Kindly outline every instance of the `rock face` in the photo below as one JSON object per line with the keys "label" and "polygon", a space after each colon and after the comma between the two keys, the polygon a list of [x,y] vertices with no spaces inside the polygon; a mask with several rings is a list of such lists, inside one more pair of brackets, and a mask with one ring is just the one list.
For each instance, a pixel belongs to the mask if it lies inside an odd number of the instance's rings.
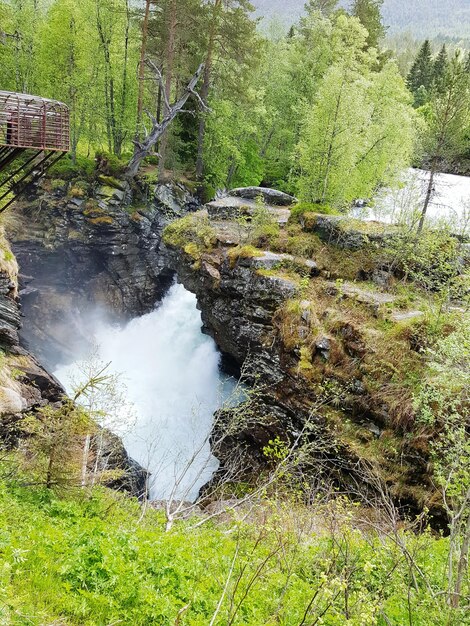
{"label": "rock face", "polygon": [[274,189],[259,187],[247,187],[245,188],[240,188],[232,189],[229,193],[229,197],[237,197],[251,200],[255,200],[260,197],[263,198],[264,202],[269,205],[282,206],[292,206],[297,200],[292,196],[283,192]]}
{"label": "rock face", "polygon": [[[2,354],[0,362],[0,446],[15,447],[23,435],[22,422],[25,415],[29,414],[33,415],[46,405],[61,406],[65,392],[60,383],[38,362],[36,358],[20,345],[19,332],[21,325],[21,306],[18,294],[18,267],[15,259],[4,236],[0,233],[0,275],[0,349]],[[101,464],[110,470],[119,470],[119,477],[109,485],[140,497],[145,492],[147,472],[128,456],[119,438],[107,431],[103,431],[103,452]]]}
{"label": "rock face", "polygon": [[51,367],[77,353],[87,343],[90,320],[94,316],[124,319],[150,311],[172,282],[174,274],[168,268],[161,239],[162,230],[168,222],[197,208],[197,201],[186,189],[177,184],[157,185],[148,201],[131,203],[131,191],[126,182],[102,175],[94,185],[81,181],[70,182],[46,180],[21,203],[17,203],[9,221],[7,234],[20,267],[20,285],[24,316],[28,322],[22,332],[22,339],[44,363]]}
{"label": "rock face", "polygon": [[[229,461],[235,445],[241,443],[247,448],[254,473],[264,463],[263,448],[274,438],[293,441],[307,424],[321,444],[318,454],[322,470],[327,468],[336,483],[369,493],[369,482],[362,469],[374,463],[379,477],[400,503],[414,511],[418,510],[433,491],[428,472],[426,447],[419,438],[407,437],[414,419],[412,401],[406,383],[408,367],[419,372],[421,356],[407,339],[388,333],[390,325],[421,320],[422,312],[402,310],[396,296],[386,292],[387,281],[370,285],[374,269],[371,257],[376,253],[378,268],[383,261],[380,247],[389,237],[387,226],[368,225],[365,233],[360,224],[331,216],[315,216],[315,224],[295,225],[293,232],[283,227],[284,219],[277,206],[267,207],[280,228],[276,252],[247,245],[245,235],[236,237],[230,226],[230,219],[239,225],[238,210],[245,195],[243,190],[211,203],[194,218],[194,235],[197,242],[198,221],[206,219],[206,228],[212,228],[211,244],[199,250],[199,256],[189,247],[171,242],[171,231],[166,232],[173,251],[172,266],[186,288],[196,294],[206,332],[212,336],[224,355],[227,368],[240,371],[261,390],[256,396],[257,423],[244,427],[227,443],[220,459]],[[285,252],[291,243],[299,243],[319,252],[318,258],[300,257]],[[332,269],[324,259],[335,265],[335,272],[346,270],[334,283],[330,278]],[[362,247],[367,247],[367,273],[361,270]],[[356,268],[353,279],[349,275],[351,262]]]}
{"label": "rock face", "polygon": [[0,362],[0,436],[10,439],[16,436],[15,423],[19,421],[24,413],[50,402],[56,402],[63,396],[63,390],[59,383],[41,367],[34,357],[21,347],[19,341],[19,330],[21,325],[20,304],[18,293],[18,267],[16,261],[4,236],[2,231],[0,237],[0,302],[0,349],[2,353],[2,358]]}

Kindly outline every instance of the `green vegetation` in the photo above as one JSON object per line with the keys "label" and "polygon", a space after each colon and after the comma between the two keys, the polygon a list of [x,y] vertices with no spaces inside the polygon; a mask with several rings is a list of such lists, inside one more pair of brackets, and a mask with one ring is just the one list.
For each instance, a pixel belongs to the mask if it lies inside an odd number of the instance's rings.
{"label": "green vegetation", "polygon": [[[380,3],[376,0],[356,0],[350,14],[336,9],[335,2],[310,3],[307,16],[290,36],[258,33],[248,1],[157,0],[136,5],[126,0],[86,0],[80,3],[64,0],[48,2],[1,0],[2,32],[21,35],[17,41],[8,37],[0,50],[5,89],[36,93],[66,102],[71,108],[71,157],[55,165],[53,175],[66,181],[75,178],[89,179],[95,170],[118,177],[134,150],[133,139],[146,137],[145,110],[161,121],[201,62],[206,62],[198,88],[200,99],[211,111],[201,112],[196,98],[190,98],[185,109],[195,115],[179,115],[159,142],[159,157],[149,153],[143,176],[148,180],[164,179],[168,171],[195,180],[202,197],[211,197],[217,189],[261,183],[299,192],[303,200],[346,206],[354,196],[368,197],[378,186],[395,182],[397,169],[410,163],[416,124],[408,93],[392,59],[382,64],[378,46],[381,30]],[[349,142],[340,149],[337,138],[347,122]],[[161,89],[155,89],[155,66],[164,69]],[[334,120],[327,115],[339,103]]]}
{"label": "green vegetation", "polygon": [[[404,531],[393,531],[340,499],[333,507],[316,506],[314,514],[293,503],[278,507],[265,500],[248,521],[217,524],[209,522],[196,530],[194,520],[178,523],[169,534],[164,532],[162,515],[150,509],[143,518],[137,503],[101,489],[59,499],[53,492],[0,483],[0,524],[1,528],[0,613],[2,623],[12,625],[57,623],[81,626],[104,626],[117,622],[128,625],[169,624],[205,625],[278,624],[294,626],[321,618],[323,624],[333,626],[346,623],[355,626],[401,626],[410,621],[417,626],[463,625],[466,618],[463,610],[450,610],[443,594],[449,541],[426,533],[418,535]],[[274,441],[270,449],[279,450]]]}
{"label": "green vegetation", "polygon": [[300,222],[304,218],[306,214],[313,213],[332,215],[338,214],[338,211],[329,205],[304,202],[300,202],[291,209],[289,222]]}
{"label": "green vegetation", "polygon": [[163,238],[166,245],[176,248],[181,248],[197,261],[203,253],[212,249],[216,242],[216,234],[207,217],[200,214],[193,214],[185,217],[167,226],[164,232]]}

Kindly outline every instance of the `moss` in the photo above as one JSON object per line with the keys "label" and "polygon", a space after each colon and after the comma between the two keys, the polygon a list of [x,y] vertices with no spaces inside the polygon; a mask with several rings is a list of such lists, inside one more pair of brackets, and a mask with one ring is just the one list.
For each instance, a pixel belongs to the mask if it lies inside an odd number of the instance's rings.
{"label": "moss", "polygon": [[98,177],[99,182],[104,185],[108,187],[117,189],[123,191],[126,189],[124,182],[115,177],[101,174]]}
{"label": "moss", "polygon": [[70,230],[68,233],[68,239],[72,241],[82,240],[82,234],[80,231],[74,230]]}
{"label": "moss", "polygon": [[205,252],[211,250],[215,245],[217,241],[216,234],[209,221],[205,215],[199,213],[187,216],[168,225],[164,230],[163,237],[165,244],[171,247],[180,249],[184,251],[188,244],[195,244],[191,248],[191,255],[194,259],[195,250],[197,249],[199,258]]}
{"label": "moss", "polygon": [[200,256],[200,250],[197,244],[193,242],[188,242],[184,247],[184,252],[190,256],[195,260],[199,260]]}
{"label": "moss", "polygon": [[67,196],[73,198],[81,198],[85,197],[86,193],[83,189],[74,185],[69,190]]}
{"label": "moss", "polygon": [[98,201],[97,200],[93,198],[89,198],[85,203],[85,207],[84,214],[88,215],[93,211],[97,210],[101,210],[99,207]]}
{"label": "moss", "polygon": [[127,164],[125,160],[121,159],[115,155],[107,152],[100,151],[96,153],[96,160],[99,164],[99,168],[101,172],[101,175],[108,176],[112,177],[113,179],[118,178],[124,174]]}
{"label": "moss", "polygon": [[93,177],[95,170],[95,160],[80,156],[77,156],[74,164],[69,154],[66,156],[50,168],[49,175],[54,177],[63,179],[69,181],[77,178],[91,180]]}
{"label": "moss", "polygon": [[15,257],[11,250],[9,249],[2,249],[4,261],[9,262],[14,261]]}
{"label": "moss", "polygon": [[238,259],[242,259],[262,257],[264,253],[264,251],[257,248],[252,245],[247,244],[234,247],[229,250],[227,255],[230,261],[232,268]]}
{"label": "moss", "polygon": [[96,204],[90,204],[83,212],[83,214],[87,217],[97,217],[106,215],[106,212]]}
{"label": "moss", "polygon": [[51,191],[55,191],[59,189],[64,189],[62,188],[66,187],[67,183],[65,180],[61,179],[52,179],[50,182],[50,189]]}
{"label": "moss", "polygon": [[285,243],[285,251],[295,256],[310,258],[314,257],[321,249],[323,245],[318,236],[314,234],[303,232],[300,225],[289,225],[287,229],[287,237]]}
{"label": "moss", "polygon": [[300,350],[300,354],[299,367],[300,370],[313,370],[312,359],[312,355],[310,350],[306,346],[302,346]]}
{"label": "moss", "polygon": [[302,221],[308,214],[314,214],[337,215],[338,211],[329,205],[326,204],[301,202],[296,205],[291,209],[289,221],[292,223],[298,223]]}
{"label": "moss", "polygon": [[104,216],[100,217],[90,218],[89,221],[94,225],[105,225],[105,224],[109,225],[114,223],[113,219],[109,216]]}
{"label": "moss", "polygon": [[354,231],[362,233],[366,235],[379,235],[392,233],[397,231],[397,227],[388,225],[384,223],[375,221],[368,221],[352,218],[346,218],[338,221],[338,228],[344,232]]}

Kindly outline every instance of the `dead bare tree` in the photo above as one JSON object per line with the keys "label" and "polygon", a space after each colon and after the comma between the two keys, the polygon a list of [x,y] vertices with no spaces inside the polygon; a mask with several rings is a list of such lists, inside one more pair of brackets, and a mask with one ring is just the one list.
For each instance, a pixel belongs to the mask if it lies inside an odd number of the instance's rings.
{"label": "dead bare tree", "polygon": [[184,108],[188,99],[192,96],[195,97],[200,106],[203,111],[208,112],[209,110],[198,93],[195,89],[204,70],[204,63],[201,63],[197,70],[189,81],[182,94],[178,100],[172,104],[168,101],[167,92],[165,89],[165,81],[161,71],[154,62],[147,58],[144,64],[152,71],[155,80],[159,83],[165,101],[165,105],[164,109],[165,113],[163,119],[159,122],[157,117],[146,111],[152,125],[151,129],[142,140],[134,140],[134,153],[126,169],[126,177],[133,178],[137,175],[141,162],[149,153],[166,131],[176,117],[180,114],[188,111]]}

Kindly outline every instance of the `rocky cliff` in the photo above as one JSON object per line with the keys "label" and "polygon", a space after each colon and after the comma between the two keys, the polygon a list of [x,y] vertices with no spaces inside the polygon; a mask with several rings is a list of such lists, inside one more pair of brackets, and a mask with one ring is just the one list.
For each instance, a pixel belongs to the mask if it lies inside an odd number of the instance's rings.
{"label": "rocky cliff", "polygon": [[[33,355],[20,344],[19,332],[21,327],[21,305],[18,289],[18,265],[2,230],[0,234],[0,450],[16,446],[24,435],[23,419],[29,415],[38,415],[40,411],[46,407],[60,407],[64,399],[65,391],[61,385],[39,362]],[[99,463],[99,468],[118,472],[109,486],[126,491],[136,496],[140,496],[145,492],[147,476],[145,470],[129,457],[120,439],[111,433],[103,431],[103,450]]]}
{"label": "rocky cliff", "polygon": [[265,462],[263,448],[276,437],[292,441],[308,422],[319,444],[314,475],[330,478],[335,485],[365,492],[374,484],[383,486],[407,509],[416,511],[425,505],[433,508],[434,490],[428,471],[428,441],[421,425],[416,424],[413,403],[413,381],[423,373],[422,341],[426,326],[423,302],[410,284],[406,298],[390,266],[387,247],[393,243],[397,228],[308,212],[304,215],[290,214],[291,197],[272,197],[264,190],[243,190],[208,204],[203,211],[172,224],[165,232],[165,242],[174,250],[173,265],[183,285],[197,295],[206,333],[211,334],[226,357],[226,362],[241,369],[259,389],[256,410],[260,421],[240,431],[223,452],[229,459],[232,445],[243,443],[250,453],[253,472]]}
{"label": "rocky cliff", "polygon": [[78,180],[45,179],[14,207],[8,218],[7,235],[20,267],[20,293],[24,315],[28,322],[21,331],[22,339],[43,362],[52,368],[59,362],[65,362],[86,345],[93,316],[115,319],[125,319],[150,311],[172,282],[173,274],[166,263],[160,235],[168,222],[196,208],[198,201],[180,184],[158,185],[147,191],[148,199],[137,201],[127,182],[103,174],[92,181]]}
{"label": "rocky cliff", "polygon": [[9,442],[14,442],[18,434],[17,426],[24,414],[47,404],[60,401],[63,391],[58,381],[49,374],[30,353],[20,346],[19,331],[21,324],[21,307],[18,292],[18,265],[2,230],[0,234],[0,420],[0,438]]}

